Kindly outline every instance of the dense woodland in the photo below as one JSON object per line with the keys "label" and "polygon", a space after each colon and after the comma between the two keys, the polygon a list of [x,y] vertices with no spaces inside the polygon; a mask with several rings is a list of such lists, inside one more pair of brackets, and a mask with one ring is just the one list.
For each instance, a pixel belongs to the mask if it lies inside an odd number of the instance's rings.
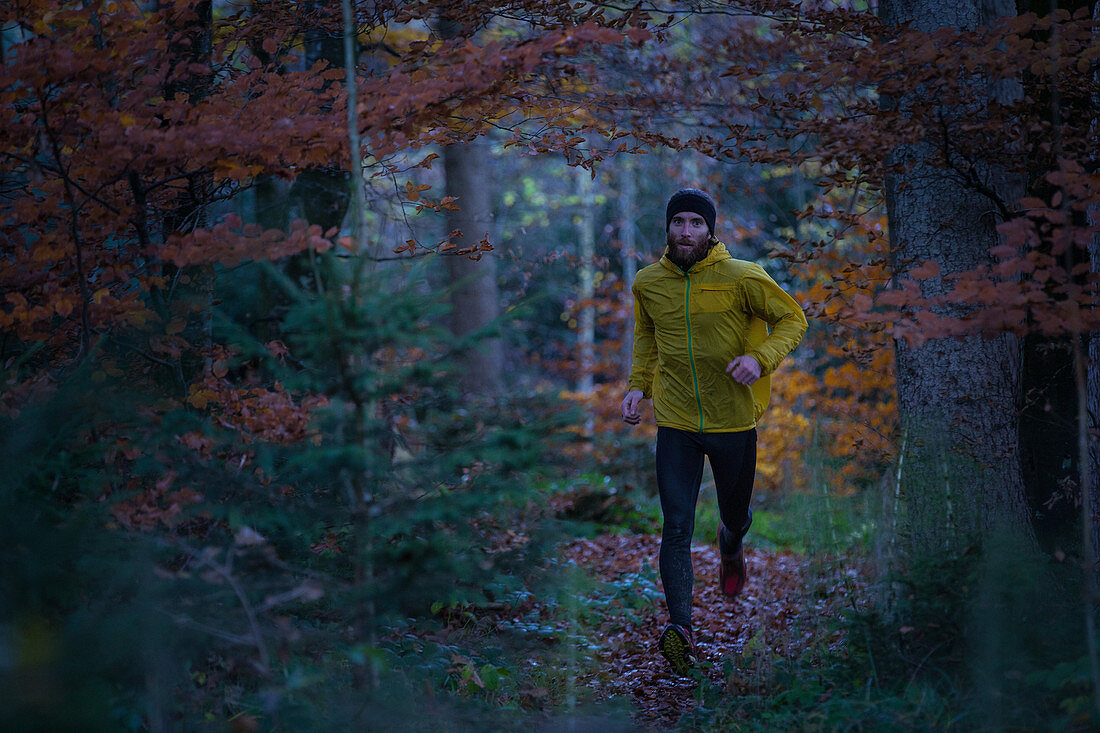
{"label": "dense woodland", "polygon": [[[782,0],[636,2],[307,0],[7,0],[0,20],[0,729],[33,731],[568,730],[1095,730],[1100,724],[1096,572],[1100,538],[1100,9],[1086,2]],[[762,420],[747,594],[733,603],[717,594],[714,495],[704,487],[695,538],[702,663],[691,679],[674,678],[654,652],[664,608],[655,569],[658,524],[651,415],[634,429],[618,417],[631,353],[633,275],[662,254],[665,200],[684,185],[707,189],[718,203],[717,235],[738,258],[759,262],[808,312],[810,332],[774,377],[771,408]]]}

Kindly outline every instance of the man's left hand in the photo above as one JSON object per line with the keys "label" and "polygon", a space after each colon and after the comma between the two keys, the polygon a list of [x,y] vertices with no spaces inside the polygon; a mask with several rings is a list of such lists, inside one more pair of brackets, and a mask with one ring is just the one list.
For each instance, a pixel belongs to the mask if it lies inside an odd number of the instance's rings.
{"label": "man's left hand", "polygon": [[752,356],[745,355],[734,358],[729,364],[726,369],[726,373],[739,383],[748,386],[761,377],[762,369],[758,361]]}

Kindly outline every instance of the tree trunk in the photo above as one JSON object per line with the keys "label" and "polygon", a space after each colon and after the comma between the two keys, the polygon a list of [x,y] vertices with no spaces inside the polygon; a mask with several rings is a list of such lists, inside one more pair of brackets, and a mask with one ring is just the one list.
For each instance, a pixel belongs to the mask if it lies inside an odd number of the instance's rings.
{"label": "tree trunk", "polygon": [[[212,82],[213,24],[213,3],[205,0],[195,4],[181,15],[177,39],[170,44],[172,51],[181,61],[185,61],[188,71],[164,85],[165,99],[172,99],[179,95],[185,95],[191,104],[198,104],[209,96]],[[187,175],[187,187],[178,193],[175,206],[162,216],[162,237],[165,242],[170,234],[190,232],[208,225],[207,212],[212,190],[212,175],[205,171],[196,171]],[[190,325],[183,335],[192,343],[201,343],[207,347],[213,345],[213,304],[216,285],[216,272],[212,265],[203,265],[191,279],[191,284],[207,304],[202,313],[198,335]]]}
{"label": "tree trunk", "polygon": [[[444,146],[442,151],[447,195],[456,198],[457,210],[447,210],[447,231],[459,231],[462,237],[455,242],[459,249],[474,247],[483,239],[492,240],[491,232],[490,177],[487,170],[491,161],[488,146],[483,138],[475,137],[471,140]],[[489,251],[477,261],[462,255],[446,256],[449,277],[452,284],[450,330],[455,337],[460,339],[485,328],[499,317],[499,300],[497,280],[497,254]],[[499,338],[483,338],[477,346],[464,351],[460,365],[460,384],[466,393],[490,396],[500,394],[503,389],[503,347]],[[477,32],[448,17],[445,12],[438,21],[438,34],[443,39],[453,39]]]}
{"label": "tree trunk", "polygon": [[[1074,342],[1075,370],[1078,391],[1085,389],[1085,395],[1078,394],[1078,444],[1082,501],[1082,516],[1085,570],[1084,587],[1084,600],[1086,640],[1093,690],[1093,705],[1100,712],[1100,657],[1097,650],[1096,614],[1098,569],[1097,560],[1100,555],[1100,330],[1086,334],[1073,334]],[[1091,273],[1095,276],[1100,275],[1100,233],[1094,233],[1088,242],[1087,250]],[[1088,212],[1088,224],[1092,227],[1100,226],[1100,207],[1092,206]],[[1100,2],[1093,6],[1092,19],[1100,22]],[[1100,98],[1094,94],[1091,101],[1094,109],[1100,109]],[[1082,353],[1081,342],[1084,338],[1088,353]],[[1094,157],[1090,170],[1095,173],[1097,167]],[[1093,77],[1100,80],[1100,71]],[[1094,135],[1097,131],[1095,123],[1092,128]],[[1087,364],[1080,363],[1087,358]]]}
{"label": "tree trunk", "polygon": [[[486,168],[489,163],[489,148],[482,139],[450,145],[443,149],[447,196],[456,197],[459,210],[448,211],[447,224],[449,231],[460,230],[463,236],[457,242],[460,248],[473,246],[490,235],[491,219],[489,188]],[[491,324],[499,315],[496,253],[490,252],[477,261],[458,254],[446,257],[450,279],[454,288],[451,295],[452,311],[450,319],[451,332],[460,339]],[[485,395],[499,394],[502,389],[502,344],[498,338],[487,338],[475,347],[465,351],[461,365],[461,383],[465,391]]]}
{"label": "tree trunk", "polygon": [[579,358],[579,368],[578,391],[584,395],[591,395],[594,386],[595,348],[595,269],[594,262],[595,252],[593,179],[589,171],[579,166],[574,169],[580,210],[575,220],[580,271],[578,334]]}
{"label": "tree trunk", "polygon": [[[349,145],[355,147],[348,158],[349,168],[324,166],[305,169],[297,175],[290,191],[290,197],[298,216],[326,231],[342,224],[350,213],[351,219],[349,223],[361,252],[368,252],[365,246],[366,230],[363,223],[367,206],[363,197],[362,159],[357,120],[354,124],[349,110],[349,133]],[[307,29],[302,62],[304,68],[311,68],[319,61],[325,61],[331,69],[345,68],[344,86],[350,97],[355,95],[354,84],[355,72],[366,59],[361,60],[354,17],[344,20],[353,26],[344,33],[337,34],[320,22]],[[323,0],[312,0],[302,5],[312,14],[322,18],[327,6]],[[327,84],[339,84],[335,79]],[[356,228],[360,236],[355,237]]]}
{"label": "tree trunk", "polygon": [[636,220],[637,216],[636,201],[637,197],[634,162],[628,159],[623,164],[621,169],[622,181],[619,203],[622,279],[622,306],[624,310],[624,330],[622,356],[624,382],[630,368],[632,357],[632,337],[634,324],[632,287],[637,271],[637,234]]}
{"label": "tree trunk", "polygon": [[[1088,354],[1087,377],[1088,445],[1089,485],[1082,489],[1088,492],[1091,524],[1090,531],[1094,558],[1100,558],[1100,332],[1093,331],[1088,338]],[[1094,236],[1089,247],[1089,253],[1092,274],[1100,279],[1100,236]],[[1094,226],[1100,226],[1100,211],[1092,212]]]}
{"label": "tree trunk", "polygon": [[[1088,459],[1090,468],[1089,485],[1081,488],[1089,495],[1089,505],[1090,533],[1094,559],[1100,558],[1100,331],[1095,331],[1090,334],[1088,342],[1087,389],[1087,401],[1089,434],[1088,439]],[[1100,234],[1094,234],[1089,243],[1088,251],[1091,270],[1094,276],[1100,277]],[[1090,210],[1090,224],[1095,227],[1100,227],[1100,207],[1095,207]],[[1100,2],[1093,7],[1093,20],[1100,22]],[[1093,98],[1094,109],[1100,109],[1100,98]],[[1100,79],[1100,71],[1096,76]]]}
{"label": "tree trunk", "polygon": [[[317,225],[326,232],[343,224],[353,201],[355,180],[350,168],[342,166],[309,167],[299,171],[291,184],[275,176],[259,177],[253,187],[255,220],[265,229],[288,230],[291,220],[300,218]],[[302,5],[318,22],[307,27],[304,34],[304,51],[299,62],[301,70],[312,68],[319,61],[324,61],[333,69],[354,69],[359,57],[353,34],[351,53],[346,55],[344,32],[336,33],[332,27],[322,21],[326,12],[331,12],[321,0],[309,0]],[[311,262],[312,252],[303,252],[284,259],[278,265],[292,282],[311,281],[315,275]],[[261,292],[260,316],[264,317],[286,297],[279,287],[272,288],[267,274],[261,270],[258,286]],[[359,202],[359,215],[352,214],[349,220],[353,235],[357,225],[361,234],[354,237],[357,242],[367,236],[361,224],[365,204]],[[262,47],[262,38],[255,38],[250,51],[261,58],[270,58]],[[264,3],[254,0],[251,11],[260,18],[265,11]],[[266,322],[261,322],[256,329],[262,340],[268,340]],[[343,84],[347,88],[350,82],[346,75],[344,81],[328,80],[326,86]],[[349,154],[348,161],[352,165],[355,159]]]}
{"label": "tree trunk", "polygon": [[347,123],[349,146],[350,193],[351,205],[350,209],[352,238],[355,243],[355,250],[360,256],[360,262],[373,261],[366,258],[367,249],[366,240],[366,206],[362,160],[362,147],[357,109],[358,100],[356,72],[358,53],[357,28],[350,0],[341,0],[344,27],[343,48],[343,58],[345,69],[345,83],[347,102]]}
{"label": "tree trunk", "polygon": [[[899,409],[909,441],[903,490],[916,549],[932,552],[987,539],[994,530],[1005,530],[1034,543],[1020,465],[1017,411],[1020,394],[1021,348],[1014,335],[994,337],[932,338],[917,346],[900,341],[896,344]],[[991,263],[990,249],[999,243],[992,201],[931,161],[936,144],[929,140],[894,151],[891,164],[906,163],[905,174],[887,176],[886,191],[894,277],[906,279],[908,270],[930,259],[939,263],[942,275],[922,281],[923,294],[930,297],[944,291],[943,277]],[[884,21],[896,24],[908,22],[917,30],[930,31],[946,26],[969,30],[1015,12],[1011,3],[933,0],[884,0],[880,7]],[[986,165],[978,171],[1003,200],[1013,203],[1023,191],[1019,182]],[[933,104],[934,100],[910,100],[915,104]],[[950,308],[941,315],[963,315]],[[990,87],[990,99],[999,92]]]}

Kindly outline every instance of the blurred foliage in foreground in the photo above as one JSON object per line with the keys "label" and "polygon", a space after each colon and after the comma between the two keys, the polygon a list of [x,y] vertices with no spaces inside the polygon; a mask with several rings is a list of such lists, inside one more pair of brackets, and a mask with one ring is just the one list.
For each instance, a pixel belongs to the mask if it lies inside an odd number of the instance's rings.
{"label": "blurred foliage in foreground", "polygon": [[[454,623],[459,608],[522,604],[536,592],[554,593],[543,581],[555,560],[547,545],[556,536],[545,501],[532,494],[569,412],[546,397],[496,401],[492,409],[458,397],[448,355],[463,347],[432,326],[444,300],[423,295],[415,271],[370,276],[329,257],[318,262],[305,287],[269,268],[260,274],[281,288],[277,340],[261,344],[236,323],[249,289],[228,287],[212,327],[234,348],[213,350],[173,401],[153,379],[138,379],[144,355],[110,344],[66,378],[52,398],[4,419],[0,487],[0,559],[6,569],[0,588],[0,728],[27,730],[296,730],[346,728],[420,729],[429,719],[450,730],[476,719],[486,728],[510,729],[524,712],[553,704],[552,692],[528,693],[529,676],[515,683],[514,660],[541,660],[542,675],[556,677],[557,645],[546,646],[538,629],[464,649],[430,633]],[[247,389],[221,389],[230,379]],[[402,630],[419,623],[415,638]]]}

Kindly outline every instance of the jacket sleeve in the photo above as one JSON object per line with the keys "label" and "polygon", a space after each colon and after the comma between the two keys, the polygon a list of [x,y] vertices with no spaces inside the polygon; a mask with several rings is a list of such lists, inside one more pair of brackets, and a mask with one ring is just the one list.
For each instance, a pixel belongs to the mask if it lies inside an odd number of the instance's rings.
{"label": "jacket sleeve", "polygon": [[772,374],[779,364],[798,344],[807,330],[808,325],[805,315],[796,301],[787,293],[758,265],[752,264],[742,279],[742,292],[747,310],[768,324],[770,333],[763,341],[746,353],[757,360],[761,366],[763,375]]}
{"label": "jacket sleeve", "polygon": [[642,300],[634,288],[634,337],[632,357],[632,365],[628,382],[628,390],[641,390],[645,398],[651,398],[653,382],[657,359],[657,352],[653,321],[646,311]]}

